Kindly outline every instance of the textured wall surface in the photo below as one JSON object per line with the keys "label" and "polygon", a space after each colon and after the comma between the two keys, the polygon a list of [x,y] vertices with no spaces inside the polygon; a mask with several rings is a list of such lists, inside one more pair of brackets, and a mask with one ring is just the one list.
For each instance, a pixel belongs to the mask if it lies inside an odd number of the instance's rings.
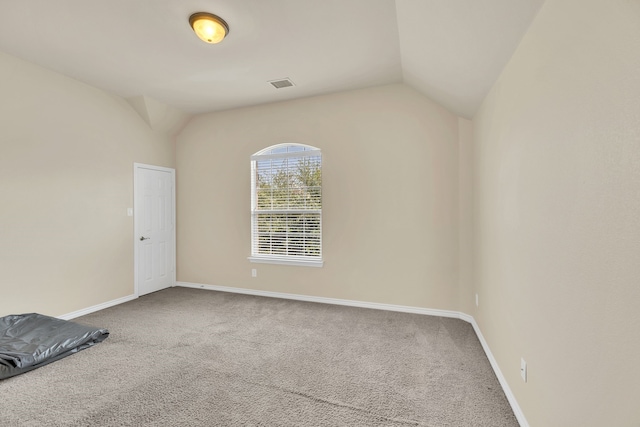
{"label": "textured wall surface", "polygon": [[0,53],[0,270],[0,316],[13,313],[34,312],[57,316],[133,294],[133,217],[127,217],[127,208],[133,206],[133,162],[140,162],[172,167],[174,163],[174,144],[165,135],[152,132],[126,101],[69,78],[7,55]]}
{"label": "textured wall surface", "polygon": [[[133,294],[133,221],[125,212],[133,203],[133,161],[177,168],[178,228],[178,281],[461,311],[474,316],[530,425],[537,427],[639,426],[640,371],[636,362],[640,349],[640,37],[640,0],[547,0],[471,125],[403,84],[398,84],[197,116],[179,135],[177,148],[165,134],[153,132],[125,100],[0,53],[0,293],[0,315],[29,311],[60,315]],[[261,149],[284,141],[305,143],[322,148],[324,175],[324,268],[250,264],[250,192],[249,156]],[[518,376],[521,356],[530,364],[527,384]]]}
{"label": "textured wall surface", "polygon": [[[404,85],[391,85],[368,89],[198,116],[179,134],[177,146],[178,234],[178,280],[182,281],[337,298],[456,310],[458,295],[457,271],[458,137],[457,117]],[[250,156],[264,147],[284,142],[297,142],[320,147],[323,155],[323,253],[325,264],[323,268],[252,264],[247,259],[250,253]],[[251,278],[251,268],[258,269],[258,277]]]}
{"label": "textured wall surface", "polygon": [[473,314],[475,306],[475,296],[473,284],[473,126],[471,121],[460,117],[458,122],[459,136],[459,155],[458,164],[459,174],[458,178],[459,182],[458,211],[459,218],[458,235],[459,252],[458,259],[459,289],[459,303],[457,311],[468,314]]}
{"label": "textured wall surface", "polygon": [[[548,0],[474,120],[474,191],[475,287],[480,296],[480,308],[473,313],[530,424],[537,427],[606,426],[634,427],[640,425],[640,369],[637,362],[640,351],[640,88],[640,2],[636,0]],[[519,379],[520,357],[526,358],[529,368],[528,384]]]}

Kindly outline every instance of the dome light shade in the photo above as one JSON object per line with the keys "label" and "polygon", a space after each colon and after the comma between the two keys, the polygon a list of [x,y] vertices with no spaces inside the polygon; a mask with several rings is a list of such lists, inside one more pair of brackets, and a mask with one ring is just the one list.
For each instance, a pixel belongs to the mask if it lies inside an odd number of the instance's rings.
{"label": "dome light shade", "polygon": [[191,15],[189,19],[189,22],[192,28],[198,37],[205,42],[213,44],[218,43],[224,39],[229,32],[229,28],[226,22],[218,16],[205,12],[198,12]]}

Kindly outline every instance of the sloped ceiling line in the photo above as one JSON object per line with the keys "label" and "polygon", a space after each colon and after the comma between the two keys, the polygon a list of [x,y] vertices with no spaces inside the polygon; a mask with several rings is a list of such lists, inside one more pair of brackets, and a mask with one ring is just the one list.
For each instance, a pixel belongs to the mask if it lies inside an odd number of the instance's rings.
{"label": "sloped ceiling line", "polygon": [[[471,118],[516,47],[544,0],[325,0],[321,1],[261,0],[216,0],[210,3],[211,12],[223,17],[231,28],[229,36],[219,45],[205,44],[198,39],[189,26],[188,17],[199,8],[198,2],[175,0],[113,0],[106,2],[32,0],[26,1],[0,0],[0,50],[126,98],[153,128],[167,106],[190,114],[215,111],[403,81],[462,117]],[[297,84],[288,90],[274,91],[269,81],[282,76],[289,76]]]}

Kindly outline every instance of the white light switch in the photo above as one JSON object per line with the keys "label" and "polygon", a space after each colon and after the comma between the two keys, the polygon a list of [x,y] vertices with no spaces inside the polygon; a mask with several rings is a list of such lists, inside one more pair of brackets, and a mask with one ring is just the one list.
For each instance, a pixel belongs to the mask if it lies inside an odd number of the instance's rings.
{"label": "white light switch", "polygon": [[131,217],[132,215],[133,217],[133,208],[127,208],[127,216]]}
{"label": "white light switch", "polygon": [[257,269],[253,269],[251,270],[252,274],[252,277],[257,277]]}

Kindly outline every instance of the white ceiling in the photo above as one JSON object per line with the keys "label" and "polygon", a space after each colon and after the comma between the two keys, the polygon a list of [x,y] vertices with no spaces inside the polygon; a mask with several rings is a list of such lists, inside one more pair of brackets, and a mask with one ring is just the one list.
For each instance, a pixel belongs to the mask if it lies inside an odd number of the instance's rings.
{"label": "white ceiling", "polygon": [[[127,98],[143,95],[190,113],[213,111],[403,81],[458,114],[471,118],[507,62],[544,0],[107,0],[0,0],[0,50],[14,55]],[[187,18],[196,11],[206,11],[220,15],[230,25],[230,34],[221,44],[211,45],[201,42],[190,29]],[[289,77],[296,86],[277,90],[267,81]]]}

